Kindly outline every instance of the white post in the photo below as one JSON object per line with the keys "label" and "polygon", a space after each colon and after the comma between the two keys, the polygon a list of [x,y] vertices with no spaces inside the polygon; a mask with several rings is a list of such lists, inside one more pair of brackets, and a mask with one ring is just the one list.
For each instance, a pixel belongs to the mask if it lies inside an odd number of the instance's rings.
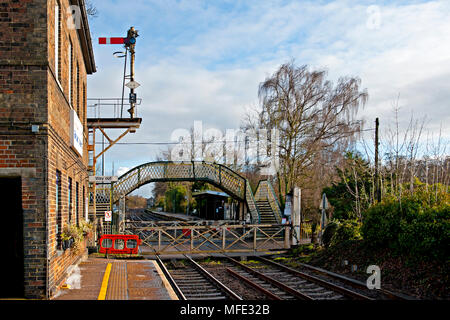
{"label": "white post", "polygon": [[294,187],[293,191],[292,204],[292,223],[293,227],[292,238],[292,244],[297,246],[300,242],[300,237],[301,215],[301,189],[298,187]]}
{"label": "white post", "polygon": [[319,240],[322,245],[322,238],[325,227],[326,229],[327,222],[326,209],[328,209],[328,201],[324,192],[323,194],[320,208],[321,210],[321,216],[320,225]]}

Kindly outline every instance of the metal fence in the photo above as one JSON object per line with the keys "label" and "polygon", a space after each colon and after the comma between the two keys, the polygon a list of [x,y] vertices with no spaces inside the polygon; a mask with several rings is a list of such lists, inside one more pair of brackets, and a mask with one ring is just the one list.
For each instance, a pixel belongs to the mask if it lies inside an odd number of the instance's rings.
{"label": "metal fence", "polygon": [[286,249],[290,248],[290,224],[277,225],[271,224],[235,224],[213,225],[203,225],[196,223],[190,224],[177,222],[175,223],[165,222],[165,225],[153,222],[149,224],[128,223],[126,229],[128,233],[139,235],[143,245],[142,252],[150,254],[216,253],[239,252],[250,252],[274,250]]}

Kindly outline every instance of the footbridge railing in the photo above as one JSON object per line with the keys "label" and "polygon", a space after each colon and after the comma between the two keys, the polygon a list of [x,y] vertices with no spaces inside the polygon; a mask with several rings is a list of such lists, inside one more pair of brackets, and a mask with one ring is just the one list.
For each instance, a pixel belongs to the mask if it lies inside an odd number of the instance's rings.
{"label": "footbridge railing", "polygon": [[181,162],[160,161],[148,163],[135,167],[118,178],[118,181],[113,183],[109,188],[97,188],[96,194],[96,199],[108,199],[110,203],[116,203],[121,197],[125,196],[141,186],[151,182],[188,181],[205,181],[217,187],[233,197],[247,204],[251,217],[253,223],[259,223],[259,212],[254,199],[253,194],[249,185],[247,179],[222,164],[201,161]]}

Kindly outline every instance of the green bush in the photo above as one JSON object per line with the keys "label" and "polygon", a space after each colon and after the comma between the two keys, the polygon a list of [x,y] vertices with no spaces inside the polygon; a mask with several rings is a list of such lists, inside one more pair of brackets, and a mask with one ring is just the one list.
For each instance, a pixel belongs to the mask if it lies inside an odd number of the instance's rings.
{"label": "green bush", "polygon": [[292,253],[296,256],[305,255],[311,254],[311,253],[315,252],[314,245],[312,244],[302,244],[304,245],[299,245],[298,247],[293,249]]}
{"label": "green bush", "polygon": [[364,239],[370,246],[377,247],[388,247],[392,248],[397,238],[400,231],[400,223],[401,217],[399,213],[399,203],[392,201],[386,201],[386,202],[378,204],[370,208],[365,212],[363,214],[363,224],[361,228],[361,233]]}
{"label": "green bush", "polygon": [[360,229],[361,225],[357,220],[345,220],[340,222],[333,236],[332,236],[330,245],[333,246],[342,242],[352,240],[361,240],[362,238],[360,233]]}
{"label": "green bush", "polygon": [[398,238],[398,250],[401,252],[408,252],[416,257],[423,256],[435,259],[444,260],[450,258],[449,250],[450,228],[450,206],[444,207],[430,208],[422,212],[418,212],[414,215],[410,214],[401,221],[401,231]]}
{"label": "green bush", "polygon": [[326,227],[322,236],[322,242],[323,244],[326,248],[330,246],[332,238],[334,235],[339,225],[339,222],[337,221],[331,221]]}
{"label": "green bush", "polygon": [[400,201],[394,198],[388,199],[370,208],[363,213],[363,224],[361,232],[367,245],[374,247],[390,248],[398,254],[403,254],[422,259],[436,259],[445,261],[449,258],[450,220],[450,210],[448,193],[442,188],[438,192],[430,186],[427,193],[422,186],[412,195],[408,194],[402,197]]}

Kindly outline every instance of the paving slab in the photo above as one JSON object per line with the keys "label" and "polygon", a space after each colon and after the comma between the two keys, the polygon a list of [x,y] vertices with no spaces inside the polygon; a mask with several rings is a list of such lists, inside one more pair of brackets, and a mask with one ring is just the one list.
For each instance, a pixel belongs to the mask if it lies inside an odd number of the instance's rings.
{"label": "paving slab", "polygon": [[78,266],[73,268],[73,272],[68,278],[66,282],[68,288],[61,288],[51,300],[152,300],[177,300],[176,295],[155,260],[120,260],[91,257],[85,261],[81,262]]}

